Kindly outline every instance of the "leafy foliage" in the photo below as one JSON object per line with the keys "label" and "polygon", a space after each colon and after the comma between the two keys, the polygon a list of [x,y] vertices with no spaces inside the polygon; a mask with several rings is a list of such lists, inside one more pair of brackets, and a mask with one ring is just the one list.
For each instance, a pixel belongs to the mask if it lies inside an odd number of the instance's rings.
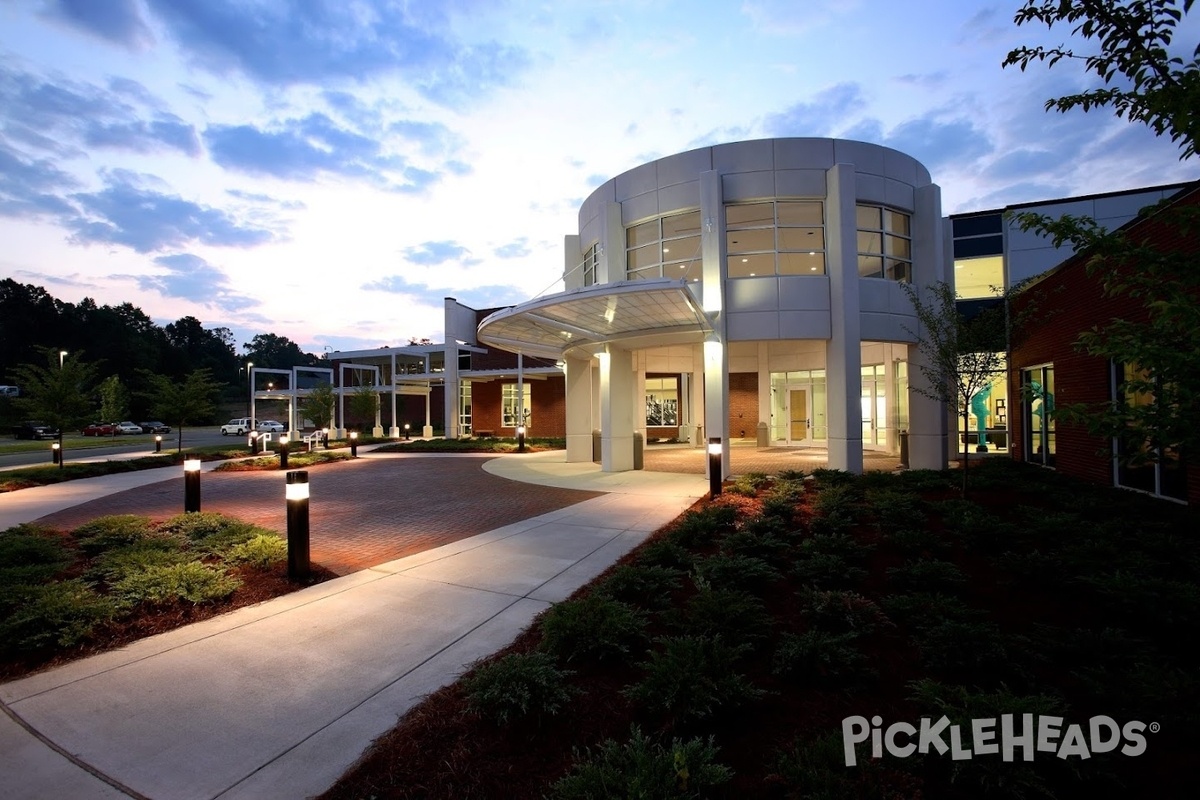
{"label": "leafy foliage", "polygon": [[234,564],[247,564],[255,568],[262,570],[268,569],[274,564],[286,561],[288,553],[287,542],[277,535],[272,533],[263,533],[229,548],[226,557],[227,561]]}
{"label": "leafy foliage", "polygon": [[32,651],[51,646],[72,647],[85,639],[98,624],[115,616],[117,609],[112,600],[98,595],[80,579],[73,579],[40,584],[26,584],[4,590],[0,599],[0,633],[0,649],[12,652]]}
{"label": "leafy foliage", "polygon": [[576,692],[566,681],[573,672],[558,669],[553,655],[535,652],[510,654],[496,661],[481,666],[464,680],[463,687],[471,710],[500,724],[531,716],[556,715]]}
{"label": "leafy foliage", "polygon": [[641,664],[646,676],[625,691],[628,696],[650,712],[666,714],[681,722],[700,720],[759,699],[764,695],[738,668],[738,661],[751,650],[748,645],[731,645],[718,636],[679,636],[661,638],[657,643],[660,648],[650,652],[648,661]]}
{"label": "leafy foliage", "polygon": [[623,657],[628,654],[631,648],[644,640],[647,622],[644,614],[631,606],[595,591],[582,598],[564,601],[551,607],[541,618],[542,648],[566,660],[595,658],[600,660]]}
{"label": "leafy foliage", "polygon": [[241,585],[241,581],[226,574],[223,569],[211,567],[198,561],[184,563],[149,566],[139,571],[133,572],[113,584],[113,594],[128,603],[167,603],[179,600],[197,604],[225,599]]}
{"label": "leafy foliage", "polygon": [[183,381],[159,374],[144,374],[143,377],[149,387],[144,393],[149,401],[152,413],[176,427],[178,438],[178,449],[182,450],[182,430],[187,425],[211,421],[216,409],[216,401],[222,385],[213,379],[209,370],[205,368],[190,372]]}

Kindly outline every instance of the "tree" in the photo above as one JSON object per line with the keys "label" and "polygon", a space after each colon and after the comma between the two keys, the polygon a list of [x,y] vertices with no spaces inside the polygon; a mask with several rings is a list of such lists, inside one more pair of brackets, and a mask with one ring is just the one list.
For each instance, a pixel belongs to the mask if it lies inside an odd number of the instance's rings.
{"label": "tree", "polygon": [[177,451],[182,451],[182,433],[185,425],[211,420],[222,385],[213,380],[209,369],[200,369],[189,373],[183,381],[166,376],[152,373],[142,373],[149,388],[146,395],[154,415],[176,426],[178,431]]}
{"label": "tree", "polygon": [[[350,398],[350,415],[358,423],[373,426],[379,405],[378,388],[372,384],[363,384],[355,388]],[[364,418],[367,423],[361,423]]]}
{"label": "tree", "polygon": [[39,348],[47,365],[24,364],[13,370],[22,389],[22,396],[17,399],[18,408],[30,416],[41,420],[58,430],[60,453],[63,433],[66,429],[78,429],[93,414],[93,404],[89,398],[97,378],[98,368],[96,364],[83,361],[82,354],[77,352],[64,354],[55,348]]}
{"label": "tree", "polygon": [[317,430],[329,427],[332,420],[335,395],[332,386],[328,383],[322,382],[314,386],[300,402],[302,416],[312,421]]}
{"label": "tree", "polygon": [[926,290],[926,297],[910,284],[901,284],[915,311],[920,331],[909,331],[918,341],[917,347],[923,356],[918,368],[925,379],[925,386],[913,381],[911,388],[925,397],[954,408],[963,420],[963,442],[962,492],[965,497],[968,491],[969,419],[974,398],[989,387],[1006,370],[1006,351],[1023,323],[1035,310],[1032,303],[1025,303],[1019,320],[1011,322],[1008,317],[1009,299],[1020,287],[1009,291],[971,317],[967,317],[958,308],[954,287],[940,280]]}
{"label": "tree", "polygon": [[[1081,335],[1075,344],[1082,352],[1135,368],[1137,376],[1124,386],[1126,392],[1154,398],[1150,404],[1058,405],[1055,413],[1063,420],[1085,426],[1095,436],[1138,440],[1149,446],[1128,449],[1122,458],[1152,460],[1168,449],[1182,448],[1184,455],[1200,447],[1200,375],[1194,367],[1200,360],[1200,256],[1195,245],[1200,216],[1196,206],[1174,205],[1142,211],[1155,235],[1147,237],[1145,223],[1109,233],[1090,218],[1065,216],[1057,218],[1028,213],[1017,215],[1018,224],[1086,255],[1088,275],[1100,282],[1107,297],[1124,296],[1142,305],[1144,321],[1117,319]],[[1200,136],[1200,44],[1193,48],[1189,62],[1178,55],[1175,37],[1194,0],[1139,0],[1119,3],[1090,0],[1029,1],[1016,13],[1015,23],[1072,24],[1074,34],[1098,49],[1084,56],[1066,48],[1021,47],[1009,52],[1003,66],[1018,65],[1023,71],[1031,62],[1076,63],[1102,80],[1103,87],[1046,101],[1047,110],[1110,108],[1119,117],[1140,122],[1180,145],[1182,161],[1196,156]]]}
{"label": "tree", "polygon": [[107,377],[99,386],[100,406],[100,416],[102,421],[119,421],[125,418],[129,411],[130,394],[117,375]]}
{"label": "tree", "polygon": [[243,344],[247,359],[259,367],[282,369],[298,366],[316,366],[319,361],[315,355],[303,352],[298,345],[286,337],[267,333],[254,336],[251,342]]}
{"label": "tree", "polygon": [[1196,144],[1200,137],[1200,44],[1192,52],[1190,62],[1172,53],[1175,34],[1194,0],[1128,0],[1121,2],[1090,0],[1028,0],[1015,14],[1015,24],[1042,23],[1049,29],[1059,22],[1073,25],[1072,34],[1098,47],[1093,53],[1080,54],[1066,47],[1021,46],[1009,52],[1002,66],[1018,65],[1023,72],[1031,62],[1044,62],[1051,68],[1064,59],[1083,64],[1084,71],[1100,78],[1105,85],[1079,93],[1047,100],[1044,107],[1064,112],[1074,109],[1111,108],[1118,117],[1146,124],[1159,135],[1167,135],[1183,148],[1182,159],[1196,155]]}

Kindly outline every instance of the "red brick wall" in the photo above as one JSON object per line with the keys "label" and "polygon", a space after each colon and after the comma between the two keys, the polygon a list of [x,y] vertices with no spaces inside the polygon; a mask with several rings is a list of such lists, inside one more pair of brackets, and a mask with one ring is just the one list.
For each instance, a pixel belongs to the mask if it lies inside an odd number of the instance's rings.
{"label": "red brick wall", "polygon": [[[530,380],[525,383],[530,387],[531,401],[531,422],[526,435],[541,437],[565,437],[565,383],[563,378],[553,377],[543,380]],[[472,382],[471,387],[472,409],[472,431],[491,431],[500,436],[516,436],[515,427],[502,427],[502,387],[506,384],[515,385],[516,381],[496,381]]]}
{"label": "red brick wall", "polygon": [[729,429],[731,438],[756,438],[759,420],[758,409],[758,375],[754,373],[731,373],[729,377]]}
{"label": "red brick wall", "polygon": [[[1009,395],[1012,399],[1008,422],[1012,431],[1011,455],[1024,461],[1023,422],[1021,413],[1020,374],[1023,368],[1053,364],[1056,406],[1074,403],[1104,403],[1111,400],[1111,380],[1109,362],[1076,351],[1074,344],[1079,334],[1118,317],[1134,321],[1145,320],[1148,314],[1140,301],[1127,296],[1105,297],[1099,282],[1088,275],[1084,258],[1075,258],[1027,289],[1016,301],[1018,309],[1030,302],[1036,303],[1037,312],[1029,324],[1027,337],[1012,348],[1010,359]],[[1058,421],[1055,425],[1056,451],[1055,468],[1063,473],[1107,485],[1113,485],[1111,442],[1087,434],[1087,430]],[[1200,469],[1193,467],[1189,469],[1188,496],[1190,504],[1200,504]],[[1160,231],[1145,231],[1150,241],[1164,241]]]}

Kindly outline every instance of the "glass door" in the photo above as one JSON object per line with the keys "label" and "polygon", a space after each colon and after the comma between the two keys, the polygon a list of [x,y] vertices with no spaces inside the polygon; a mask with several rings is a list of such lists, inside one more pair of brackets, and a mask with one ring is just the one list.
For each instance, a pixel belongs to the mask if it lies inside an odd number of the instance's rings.
{"label": "glass door", "polygon": [[865,449],[885,449],[887,445],[887,420],[886,383],[883,365],[862,366],[861,393],[862,442]]}
{"label": "glass door", "polygon": [[811,411],[809,387],[788,386],[788,414],[789,424],[788,445],[806,445],[811,443],[812,416]]}

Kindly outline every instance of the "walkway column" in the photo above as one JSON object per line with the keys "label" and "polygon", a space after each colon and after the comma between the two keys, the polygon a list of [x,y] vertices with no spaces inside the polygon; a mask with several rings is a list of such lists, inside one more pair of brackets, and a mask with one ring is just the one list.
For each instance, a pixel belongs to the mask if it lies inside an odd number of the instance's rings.
{"label": "walkway column", "polygon": [[460,380],[458,372],[458,362],[457,347],[454,342],[450,342],[444,349],[444,438],[449,439],[457,439],[462,433],[459,429],[459,413]]}
{"label": "walkway column", "polygon": [[391,387],[391,423],[388,434],[388,438],[399,438],[400,434],[400,429],[397,417],[397,403],[398,385],[396,379],[396,354],[393,352],[390,357],[390,372],[389,372]]}
{"label": "walkway column", "polygon": [[423,438],[433,438],[433,428],[431,424],[431,385],[427,383],[425,394],[425,419],[422,434]]}
{"label": "walkway column", "polygon": [[601,463],[603,472],[615,472],[632,470],[634,465],[633,456],[633,362],[631,352],[609,345],[603,353],[598,354],[600,369]]}
{"label": "walkway column", "polygon": [[705,448],[709,439],[720,437],[722,448],[722,480],[730,474],[730,448],[728,424],[728,355],[725,316],[723,312],[723,284],[726,271],[722,254],[724,249],[722,232],[723,204],[721,177],[717,171],[711,170],[700,173],[702,281],[702,308],[714,328],[703,344],[704,433],[697,445]]}
{"label": "walkway column", "polygon": [[381,421],[382,405],[382,400],[381,393],[376,392],[375,415],[374,425],[372,431],[372,435],[375,437],[383,437],[383,429]]}
{"label": "walkway column", "polygon": [[859,278],[857,264],[857,235],[855,191],[855,171],[852,165],[837,164],[827,172],[827,252],[829,269],[831,310],[831,337],[826,346],[828,425],[828,460],[830,468],[859,474],[863,472],[861,389],[861,348]]}
{"label": "walkway column", "polygon": [[[929,363],[916,344],[908,347],[909,359],[909,446],[910,466],[915,469],[945,469],[948,463],[951,426],[957,432],[957,420],[951,421],[945,405],[922,395],[910,387],[927,386],[928,382],[921,367]],[[919,292],[939,281],[951,280],[952,274],[949,257],[948,230],[942,231],[940,188],[934,184],[916,189],[913,223],[913,283]],[[924,336],[924,330],[918,329],[917,333]],[[957,443],[957,434],[952,440]]]}
{"label": "walkway column", "polygon": [[592,414],[591,359],[564,356],[565,387],[566,441],[566,462],[592,462]]}

